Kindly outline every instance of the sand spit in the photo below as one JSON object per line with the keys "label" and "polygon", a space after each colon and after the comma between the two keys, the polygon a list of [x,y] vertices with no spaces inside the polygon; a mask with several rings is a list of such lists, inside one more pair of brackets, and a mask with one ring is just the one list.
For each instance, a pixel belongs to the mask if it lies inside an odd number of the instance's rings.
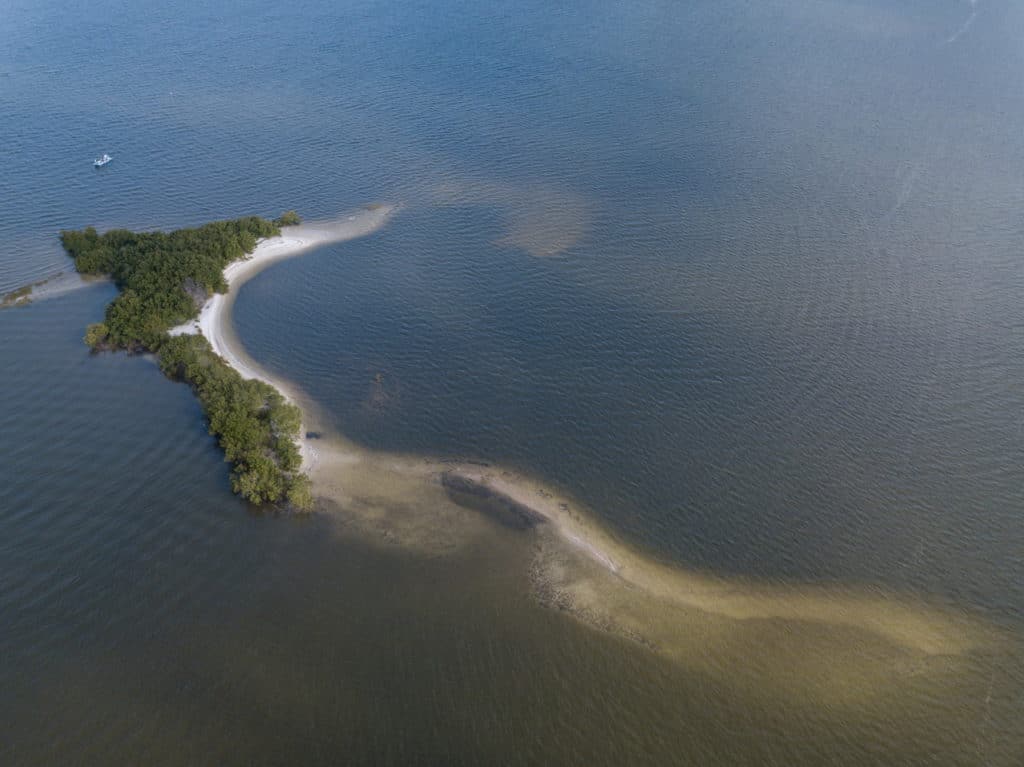
{"label": "sand spit", "polygon": [[[223,272],[229,288],[225,294],[215,294],[202,306],[198,319],[169,330],[171,335],[200,333],[206,337],[215,352],[244,377],[261,380],[279,389],[286,398],[298,404],[302,396],[289,383],[274,379],[247,354],[234,332],[230,312],[240,287],[273,263],[300,255],[321,246],[354,239],[368,235],[380,229],[396,210],[398,206],[381,204],[370,206],[328,221],[302,223],[296,226],[282,227],[282,235],[260,241],[250,257],[230,264]],[[316,458],[316,451],[312,449],[308,439],[302,439],[300,446],[304,469],[308,471]],[[303,432],[310,428],[307,417],[303,425]]]}
{"label": "sand spit", "polygon": [[202,332],[221,356],[244,376],[262,379],[280,390],[303,410],[305,437],[300,441],[303,459],[322,509],[336,510],[338,519],[378,540],[434,556],[455,550],[503,527],[533,550],[532,579],[542,600],[602,629],[621,634],[689,666],[728,677],[735,666],[744,668],[742,684],[823,702],[849,702],[880,694],[926,671],[936,684],[952,685],[975,652],[993,647],[1000,636],[981,622],[960,612],[869,589],[756,583],[737,578],[721,578],[660,563],[609,533],[579,502],[540,481],[510,469],[480,462],[382,453],[360,447],[332,430],[311,399],[289,382],[273,378],[248,356],[232,329],[230,311],[240,285],[269,264],[325,244],[367,235],[385,224],[396,208],[386,206],[354,213],[329,223],[288,227],[281,236],[261,242],[253,256],[226,269],[230,290],[206,303],[198,321],[175,332]]}
{"label": "sand spit", "polygon": [[[461,492],[472,486],[477,497],[489,497],[506,506],[529,510],[535,518],[541,518],[563,539],[624,584],[637,588],[661,603],[713,614],[735,621],[763,620],[804,621],[871,632],[893,645],[930,655],[960,654],[971,649],[981,642],[975,621],[933,607],[911,605],[897,597],[880,592],[832,587],[759,584],[736,578],[726,579],[687,571],[657,562],[616,538],[596,522],[577,501],[519,473],[495,467],[464,465],[446,468],[443,473],[449,487],[457,481]],[[569,578],[561,578],[567,594],[574,590]]]}
{"label": "sand spit", "polygon": [[605,628],[618,628],[625,635],[668,649],[684,636],[693,636],[692,623],[706,628],[709,621],[728,626],[816,627],[827,635],[866,637],[890,649],[892,662],[908,663],[908,656],[932,657],[957,656],[991,645],[998,635],[977,620],[958,611],[925,604],[876,589],[759,583],[692,572],[661,563],[617,538],[598,523],[580,503],[533,478],[507,468],[474,462],[374,453],[335,435],[322,439],[321,459],[313,475],[314,491],[343,505],[356,505],[376,518],[374,528],[390,539],[433,550],[455,546],[479,532],[479,524],[498,524],[538,539],[537,585],[559,604]]}
{"label": "sand spit", "polygon": [[767,699],[777,695],[814,705],[861,706],[867,701],[891,700],[894,707],[926,688],[933,700],[951,696],[978,683],[978,671],[1007,647],[1005,635],[976,618],[957,610],[866,587],[774,584],[700,573],[661,563],[613,536],[579,503],[542,482],[511,469],[474,462],[381,453],[365,449],[325,430],[318,440],[319,459],[312,474],[314,493],[347,530],[386,546],[397,546],[432,558],[494,546],[521,546],[531,585],[540,601],[602,631],[618,635],[688,668]]}
{"label": "sand spit", "polygon": [[492,503],[490,514],[506,527],[519,527],[534,549],[530,577],[540,602],[604,631],[624,637],[695,672],[720,680],[747,695],[774,701],[783,698],[813,706],[839,706],[850,712],[887,705],[895,717],[921,701],[974,695],[1005,658],[1020,652],[1010,637],[978,618],[956,609],[868,587],[769,583],[697,572],[662,563],[616,537],[574,499],[538,480],[506,468],[469,463],[436,462],[419,468],[445,487],[452,501],[479,511],[479,503]]}
{"label": "sand spit", "polygon": [[52,276],[16,289],[0,297],[0,308],[6,308],[24,306],[43,300],[54,298],[85,288],[105,284],[109,284],[113,281],[109,277],[85,276],[81,275],[76,272],[61,272]]}

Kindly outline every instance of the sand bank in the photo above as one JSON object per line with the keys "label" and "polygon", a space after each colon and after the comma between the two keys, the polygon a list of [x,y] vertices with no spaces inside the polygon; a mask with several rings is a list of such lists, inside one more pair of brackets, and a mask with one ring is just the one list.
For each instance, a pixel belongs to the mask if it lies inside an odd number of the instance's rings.
{"label": "sand bank", "polygon": [[[515,504],[546,520],[549,527],[578,552],[591,559],[616,580],[634,589],[631,599],[637,600],[637,589],[656,602],[736,621],[803,621],[873,633],[893,645],[929,655],[962,654],[979,644],[980,636],[976,622],[954,612],[917,604],[880,590],[759,583],[692,572],[654,561],[650,556],[621,541],[599,523],[578,501],[518,472],[500,468],[467,464],[444,467],[446,477],[457,477],[461,487],[474,486],[476,496],[487,494],[504,505]],[[562,573],[558,577],[566,595],[576,592],[575,598],[583,598],[582,580]]]}
{"label": "sand bank", "polygon": [[78,290],[94,286],[113,283],[110,278],[90,275],[81,275],[76,272],[61,272],[52,276],[16,289],[0,297],[0,308],[5,308],[23,306],[36,302],[65,295]]}
{"label": "sand bank", "polygon": [[762,670],[759,689],[769,680],[791,694],[826,702],[850,701],[875,694],[923,668],[945,679],[953,659],[990,645],[997,634],[963,613],[871,589],[758,583],[694,572],[660,563],[615,536],[574,499],[523,473],[479,462],[381,453],[363,448],[334,433],[313,402],[290,382],[272,377],[248,356],[232,329],[230,311],[240,286],[272,262],[304,253],[317,246],[370,234],[387,222],[395,207],[359,211],[329,223],[288,227],[281,236],[261,242],[250,259],[232,264],[225,272],[230,288],[225,295],[212,297],[196,321],[174,332],[203,332],[219,355],[243,375],[269,382],[302,408],[304,421],[300,452],[323,508],[335,509],[359,528],[377,534],[384,541],[437,555],[489,534],[496,521],[531,543],[536,556],[530,574],[541,598],[598,627],[617,632],[680,661],[716,674],[735,665]]}

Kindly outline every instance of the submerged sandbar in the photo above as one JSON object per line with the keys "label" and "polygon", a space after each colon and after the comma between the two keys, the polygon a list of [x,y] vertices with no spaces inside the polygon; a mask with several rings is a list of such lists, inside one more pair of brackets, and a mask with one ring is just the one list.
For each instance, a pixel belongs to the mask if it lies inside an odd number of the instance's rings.
{"label": "submerged sandbar", "polygon": [[317,404],[292,383],[267,372],[249,356],[232,329],[230,311],[240,286],[268,265],[323,245],[369,234],[387,223],[396,207],[380,205],[326,223],[285,228],[281,236],[261,242],[252,257],[226,269],[229,291],[211,298],[196,321],[173,331],[203,333],[220,356],[243,375],[266,381],[286,394],[302,411],[301,455],[322,509],[338,508],[389,543],[433,551],[446,550],[478,535],[483,519],[537,539],[533,581],[542,599],[601,629],[617,632],[686,665],[719,674],[738,663],[767,671],[787,693],[827,703],[852,702],[901,685],[909,670],[931,670],[942,680],[976,651],[992,646],[1001,635],[969,615],[869,588],[759,583],[690,571],[656,561],[611,533],[582,505],[540,481],[507,468],[479,462],[394,454],[366,449],[347,440],[319,413]]}

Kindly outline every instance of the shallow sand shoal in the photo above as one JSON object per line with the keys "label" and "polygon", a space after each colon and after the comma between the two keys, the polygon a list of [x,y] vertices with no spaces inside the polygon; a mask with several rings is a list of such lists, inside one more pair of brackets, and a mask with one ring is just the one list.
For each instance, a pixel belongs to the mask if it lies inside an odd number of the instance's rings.
{"label": "shallow sand shoal", "polygon": [[[326,244],[371,234],[386,223],[396,208],[384,205],[345,216],[328,223],[288,227],[280,236],[261,242],[249,259],[232,264],[225,272],[230,290],[207,301],[198,320],[172,332],[202,332],[219,355],[245,377],[260,379],[276,387],[303,410],[303,436],[299,439],[304,469],[312,477],[314,494],[358,515],[388,539],[433,548],[457,546],[483,524],[481,516],[462,509],[446,492],[444,478],[456,476],[465,486],[544,520],[540,527],[556,534],[545,539],[560,542],[536,567],[544,581],[573,612],[602,626],[613,625],[678,657],[696,658],[728,636],[777,630],[781,624],[791,633],[809,625],[830,635],[825,647],[809,654],[816,662],[842,650],[850,655],[845,665],[854,677],[867,670],[858,655],[864,648],[858,637],[869,635],[886,647],[883,662],[869,664],[883,679],[906,652],[919,657],[957,656],[989,643],[993,635],[971,617],[868,589],[750,583],[738,578],[720,578],[659,563],[614,536],[577,502],[539,481],[504,467],[427,457],[390,454],[361,448],[325,426],[314,402],[289,382],[273,378],[248,356],[232,328],[230,311],[240,286],[268,265]],[[707,642],[695,641],[709,625],[720,626],[722,634]],[[573,565],[573,552],[592,564],[586,568]],[[786,654],[764,650],[772,663]],[[322,433],[317,439],[306,435],[307,428]],[[822,682],[831,695],[837,683]],[[801,680],[801,691],[811,682]]]}
{"label": "shallow sand shoal", "polygon": [[59,272],[43,279],[20,287],[0,297],[0,308],[6,308],[22,306],[48,299],[56,298],[81,289],[112,283],[112,279],[106,276],[82,275],[75,271],[70,272]]}

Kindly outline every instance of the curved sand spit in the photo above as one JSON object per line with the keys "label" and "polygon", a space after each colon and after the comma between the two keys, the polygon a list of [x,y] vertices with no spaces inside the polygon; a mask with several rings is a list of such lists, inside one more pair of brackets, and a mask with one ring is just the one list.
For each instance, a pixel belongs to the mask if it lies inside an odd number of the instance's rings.
{"label": "curved sand spit", "polygon": [[[667,655],[690,660],[707,655],[710,647],[730,648],[730,638],[745,637],[732,651],[742,658],[760,652],[768,665],[789,664],[793,692],[831,698],[873,681],[873,689],[891,678],[894,667],[916,668],[921,659],[958,656],[991,644],[998,634],[971,616],[871,590],[753,583],[690,572],[656,562],[615,538],[574,500],[521,473],[485,464],[378,453],[359,447],[319,423],[315,404],[292,384],[272,377],[248,356],[233,330],[229,312],[241,285],[271,263],[324,245],[370,234],[386,223],[397,207],[381,206],[349,214],[330,222],[287,227],[281,236],[262,241],[250,258],[227,267],[228,293],[210,298],[197,320],[171,332],[203,332],[216,352],[243,375],[273,384],[303,410],[304,429],[317,428],[318,436],[300,440],[305,470],[310,474],[318,498],[405,525],[406,539],[459,535],[459,519],[467,518],[460,495],[498,504],[541,537],[536,574],[540,588],[558,604],[587,619],[665,650]],[[773,645],[764,639],[782,630],[789,640]]]}
{"label": "curved sand spit", "polygon": [[[201,309],[198,319],[172,329],[169,334],[201,333],[207,338],[215,352],[244,377],[261,380],[277,388],[290,401],[300,404],[298,395],[289,384],[273,378],[248,356],[234,332],[230,317],[230,312],[241,286],[257,274],[275,262],[296,256],[322,246],[366,236],[376,231],[384,225],[397,208],[393,205],[375,205],[329,221],[304,223],[296,226],[283,227],[281,235],[260,241],[248,258],[231,263],[223,272],[229,289],[223,294],[213,294]],[[304,470],[311,471],[316,461],[316,451],[310,446],[310,440],[303,438],[300,445]],[[303,423],[303,434],[308,424]]]}

